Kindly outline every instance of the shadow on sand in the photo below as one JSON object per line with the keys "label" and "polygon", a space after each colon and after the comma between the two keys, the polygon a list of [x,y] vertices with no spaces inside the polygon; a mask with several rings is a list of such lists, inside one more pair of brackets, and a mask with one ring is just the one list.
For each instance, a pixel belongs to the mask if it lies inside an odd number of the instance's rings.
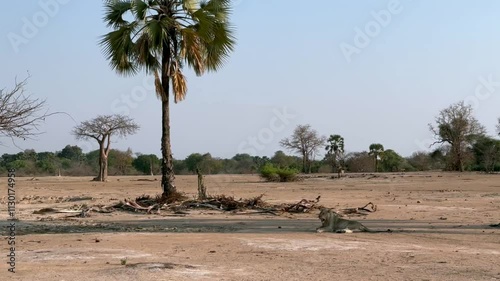
{"label": "shadow on sand", "polygon": [[[171,218],[167,219],[129,220],[121,220],[109,222],[87,222],[83,219],[76,221],[52,221],[48,222],[32,221],[16,221],[16,235],[39,234],[85,233],[128,232],[203,233],[252,233],[256,234],[297,233],[315,233],[315,229],[319,226],[319,221],[311,219],[291,219],[273,218],[251,219],[210,219]],[[362,220],[364,225],[378,233],[396,233],[461,234],[480,234],[484,232],[498,231],[499,230],[486,224],[470,225],[461,225],[439,221],[391,220]],[[0,221],[1,234],[6,235],[10,221]],[[386,232],[389,228],[393,232]]]}

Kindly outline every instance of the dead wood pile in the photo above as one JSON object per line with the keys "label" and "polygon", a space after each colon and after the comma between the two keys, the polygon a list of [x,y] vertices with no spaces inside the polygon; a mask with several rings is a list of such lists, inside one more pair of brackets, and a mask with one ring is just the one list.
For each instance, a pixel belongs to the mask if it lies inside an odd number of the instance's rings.
{"label": "dead wood pile", "polygon": [[[222,212],[230,212],[234,214],[267,214],[278,215],[284,213],[308,213],[312,211],[321,209],[324,206],[318,205],[321,195],[313,200],[303,199],[295,203],[269,204],[263,200],[264,194],[251,198],[244,199],[240,198],[238,200],[231,196],[223,195],[210,196],[206,199],[201,200],[195,199],[189,199],[181,193],[175,193],[168,197],[159,195],[155,196],[145,195],[141,195],[133,200],[129,199],[125,199],[115,204],[107,206],[103,205],[99,205],[87,206],[86,204],[76,205],[66,209],[45,208],[34,212],[34,214],[46,215],[47,214],[69,214],[65,217],[86,217],[91,216],[91,213],[109,213],[117,211],[140,212],[148,214],[155,213],[159,214],[161,210],[184,216],[189,210],[198,209],[212,210]],[[366,215],[377,210],[377,206],[370,202],[363,207],[342,209],[337,212],[342,215]]]}

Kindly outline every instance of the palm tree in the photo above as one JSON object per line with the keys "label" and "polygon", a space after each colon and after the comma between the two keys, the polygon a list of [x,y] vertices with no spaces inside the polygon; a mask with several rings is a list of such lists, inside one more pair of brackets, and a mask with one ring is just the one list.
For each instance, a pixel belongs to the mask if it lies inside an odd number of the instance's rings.
{"label": "palm tree", "polygon": [[378,162],[379,158],[382,154],[384,152],[384,148],[382,144],[374,143],[369,146],[369,155],[372,155],[374,158],[375,168],[375,172],[378,172]]}
{"label": "palm tree", "polygon": [[327,140],[328,144],[325,149],[327,150],[327,154],[332,158],[332,163],[334,168],[337,170],[338,176],[340,178],[343,167],[344,143],[344,139],[342,136],[338,135],[330,135],[329,139]]}
{"label": "palm tree", "polygon": [[230,12],[230,0],[211,0],[205,1],[189,0],[108,0],[105,3],[105,11],[104,22],[114,30],[103,36],[100,42],[112,68],[122,75],[133,75],[142,70],[155,76],[156,93],[162,104],[162,134],[161,143],[162,161],[161,165],[163,194],[167,196],[175,191],[173,162],[170,139],[170,120],[169,111],[170,91],[172,91],[174,102],[182,101],[185,97],[187,92],[187,85],[183,70],[184,66],[192,68],[199,77],[207,71],[215,71],[220,68],[233,49],[235,42],[228,19]]}

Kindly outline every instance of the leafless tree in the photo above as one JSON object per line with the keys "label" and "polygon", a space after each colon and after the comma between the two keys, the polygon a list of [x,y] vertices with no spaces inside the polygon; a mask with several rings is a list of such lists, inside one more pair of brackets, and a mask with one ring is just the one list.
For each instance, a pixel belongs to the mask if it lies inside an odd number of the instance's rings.
{"label": "leafless tree", "polygon": [[139,127],[132,119],[123,115],[100,115],[93,119],[83,122],[74,128],[72,132],[77,139],[82,139],[86,140],[91,139],[95,139],[99,145],[99,175],[93,180],[98,181],[106,181],[108,170],[108,157],[110,149],[111,139],[111,135],[117,135],[120,137],[124,137],[128,135],[134,134],[138,131]]}
{"label": "leafless tree", "polygon": [[34,98],[30,95],[25,94],[25,89],[29,76],[20,82],[19,83],[16,79],[14,88],[12,90],[0,89],[0,135],[11,139],[18,138],[27,139],[40,134],[39,130],[39,126],[44,122],[46,117],[50,116],[57,113],[48,113],[45,100]]}
{"label": "leafless tree", "polygon": [[451,168],[454,170],[463,171],[465,159],[467,158],[467,147],[469,147],[476,141],[478,137],[484,135],[486,130],[473,115],[473,110],[472,106],[468,105],[461,101],[442,110],[435,119],[435,125],[429,124],[430,131],[434,133],[436,140],[433,144],[449,144],[450,146]]}
{"label": "leafless tree", "polygon": [[303,172],[307,173],[311,171],[311,161],[313,160],[314,156],[319,150],[319,148],[324,146],[327,137],[319,136],[316,130],[312,129],[310,125],[306,124],[307,125],[298,125],[290,138],[286,138],[280,141],[281,146],[298,154],[302,155],[303,167]]}

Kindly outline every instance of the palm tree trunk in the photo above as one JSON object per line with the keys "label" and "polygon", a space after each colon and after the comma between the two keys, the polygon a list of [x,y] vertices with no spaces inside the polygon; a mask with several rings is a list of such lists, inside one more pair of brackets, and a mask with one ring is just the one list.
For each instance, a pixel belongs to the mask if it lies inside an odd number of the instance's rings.
{"label": "palm tree trunk", "polygon": [[171,149],[170,131],[169,106],[169,102],[167,97],[167,101],[162,101],[162,136],[161,140],[162,156],[162,182],[163,194],[166,196],[177,190],[174,184],[175,177],[173,167],[173,161]]}
{"label": "palm tree trunk", "polygon": [[161,81],[163,90],[162,103],[162,135],[161,140],[162,162],[161,166],[162,174],[162,179],[161,183],[163,191],[163,196],[168,196],[177,190],[174,184],[175,177],[173,167],[173,160],[171,148],[170,129],[169,102],[170,94],[169,80],[170,54],[170,48],[168,43],[164,43],[163,49]]}

